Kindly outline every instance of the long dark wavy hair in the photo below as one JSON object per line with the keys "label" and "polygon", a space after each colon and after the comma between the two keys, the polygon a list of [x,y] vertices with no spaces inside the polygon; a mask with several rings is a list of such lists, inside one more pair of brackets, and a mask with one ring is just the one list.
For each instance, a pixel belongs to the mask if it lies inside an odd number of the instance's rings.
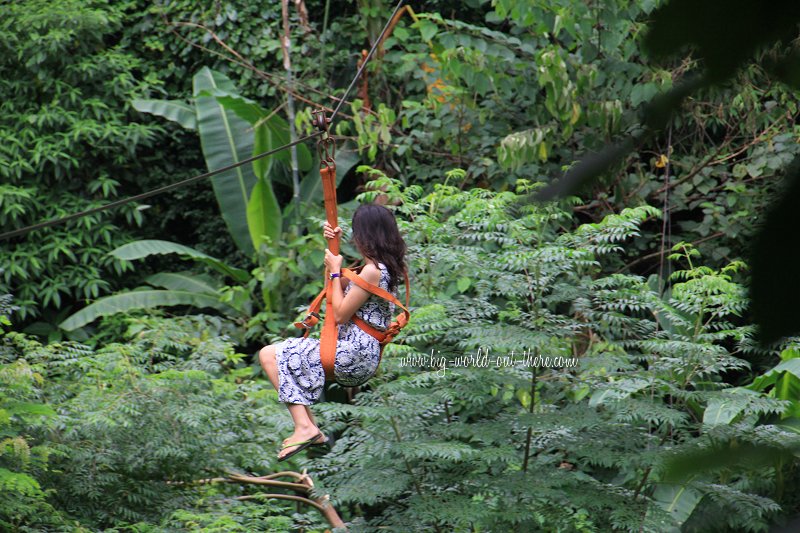
{"label": "long dark wavy hair", "polygon": [[406,272],[405,257],[407,247],[398,229],[397,222],[392,212],[386,207],[375,204],[363,204],[358,207],[354,213],[352,220],[352,242],[365,259],[375,262],[381,262],[386,266],[390,276],[390,292],[395,290]]}

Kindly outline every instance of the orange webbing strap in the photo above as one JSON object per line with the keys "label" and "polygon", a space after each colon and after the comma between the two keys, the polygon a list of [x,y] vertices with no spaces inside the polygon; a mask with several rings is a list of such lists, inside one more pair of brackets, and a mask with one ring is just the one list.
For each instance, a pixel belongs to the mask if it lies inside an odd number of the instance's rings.
{"label": "orange webbing strap", "polygon": [[[327,380],[334,381],[334,369],[338,332],[338,328],[332,308],[333,286],[334,281],[329,278],[326,271],[326,312],[321,334],[320,349],[320,358]],[[320,171],[322,181],[327,222],[335,229],[338,225],[338,219],[336,189],[336,172],[335,165],[326,164]],[[329,249],[335,255],[339,255],[340,247],[340,239],[338,235],[329,241]]]}
{"label": "orange webbing strap", "polygon": [[342,268],[342,275],[366,291],[391,302],[403,309],[406,320],[410,314],[407,308],[409,301],[409,295],[410,290],[408,277],[405,273],[406,300],[405,305],[392,294],[376,285],[370,283],[356,274],[364,267],[358,267],[352,270],[347,268]]}
{"label": "orange webbing strap", "polygon": [[379,297],[389,301],[400,307],[403,311],[390,325],[385,331],[381,331],[375,328],[354,314],[351,319],[360,328],[378,340],[381,346],[381,355],[384,346],[393,340],[394,338],[408,322],[410,317],[410,313],[408,309],[410,293],[410,286],[407,273],[404,273],[405,281],[405,305],[402,304],[394,295],[383,289],[366,281],[355,273],[359,269],[351,270],[346,268],[342,269],[342,275],[363,289]]}
{"label": "orange webbing strap", "polygon": [[[324,166],[320,171],[322,181],[324,198],[324,203],[326,214],[326,218],[332,229],[335,229],[338,225],[338,216],[336,190],[336,170],[335,166]],[[339,255],[340,249],[340,234],[337,234],[334,239],[329,240],[329,248],[334,255]]]}
{"label": "orange webbing strap", "polygon": [[307,337],[312,327],[313,327],[319,322],[320,318],[319,312],[321,307],[322,300],[325,299],[327,290],[327,285],[312,302],[309,308],[307,315],[304,320],[294,323],[294,326],[300,329],[305,329],[304,337]]}
{"label": "orange webbing strap", "polygon": [[[354,269],[342,268],[342,275],[363,289],[377,296],[392,302],[403,310],[395,319],[385,331],[379,330],[358,317],[354,314],[351,319],[358,327],[378,340],[381,347],[380,352],[381,356],[385,345],[392,341],[393,339],[408,322],[410,315],[408,308],[410,295],[410,286],[407,272],[405,276],[405,305],[389,292],[364,280],[358,274],[363,265]],[[335,360],[336,342],[339,330],[334,329],[335,336],[321,339],[320,354],[327,380],[331,381],[335,379],[333,373],[333,364]],[[326,299],[328,288],[331,286],[329,282],[325,287],[311,303],[307,316],[303,321],[294,323],[295,326],[301,329],[305,329],[304,337],[308,336],[310,329],[320,321],[319,311],[321,307],[322,300]],[[323,357],[324,346],[331,350],[332,356],[330,368],[330,375],[326,368]],[[331,323],[335,325],[335,319],[332,315],[329,322],[326,306],[326,319],[323,325],[322,335],[325,335],[325,324]]]}

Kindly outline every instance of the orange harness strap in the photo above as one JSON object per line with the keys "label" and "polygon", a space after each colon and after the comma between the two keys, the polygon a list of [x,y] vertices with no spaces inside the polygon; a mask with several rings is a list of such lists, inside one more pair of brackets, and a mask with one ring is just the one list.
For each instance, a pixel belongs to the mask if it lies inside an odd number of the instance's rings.
{"label": "orange harness strap", "polygon": [[[384,346],[392,341],[409,320],[410,312],[408,308],[410,295],[410,286],[407,274],[405,274],[405,305],[393,295],[387,291],[366,281],[357,274],[364,265],[351,269],[343,268],[341,272],[343,276],[363,289],[400,307],[403,312],[399,314],[385,331],[379,330],[366,322],[354,314],[351,319],[358,327],[378,340],[380,344],[380,354],[381,358]],[[320,350],[321,360],[327,381],[335,381],[334,367],[338,329],[332,312],[328,312],[326,304],[326,314],[321,335]],[[327,299],[331,284],[327,283],[325,287],[312,302],[307,315],[303,321],[293,323],[297,327],[305,330],[304,337],[308,337],[311,328],[317,324],[321,318],[319,314],[323,300]],[[334,326],[326,331],[326,326],[330,323]]]}
{"label": "orange harness strap", "polygon": [[[329,381],[334,381],[334,368],[338,330],[338,326],[332,313],[330,307],[333,296],[333,282],[325,271],[326,281],[326,312],[321,335],[320,354],[322,366]],[[326,164],[320,171],[323,186],[324,200],[327,221],[333,229],[338,226],[338,207],[336,195],[336,169],[335,164]],[[333,255],[340,255],[340,236],[338,235],[329,242],[329,248]]]}
{"label": "orange harness strap", "polygon": [[[407,272],[405,275],[405,297],[406,301],[404,305],[393,295],[387,291],[366,281],[358,275],[355,270],[346,269],[342,269],[342,275],[363,289],[377,296],[395,304],[403,310],[395,319],[385,331],[378,330],[354,314],[351,319],[356,325],[379,341],[381,348],[381,356],[384,346],[391,342],[404,326],[408,323],[410,316],[410,311],[408,310],[410,291],[410,287]],[[363,267],[357,267],[359,271]]]}

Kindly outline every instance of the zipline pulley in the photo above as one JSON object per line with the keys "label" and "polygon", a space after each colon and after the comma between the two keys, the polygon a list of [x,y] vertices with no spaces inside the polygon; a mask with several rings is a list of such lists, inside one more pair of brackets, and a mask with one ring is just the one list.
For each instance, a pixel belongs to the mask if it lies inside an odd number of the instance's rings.
{"label": "zipline pulley", "polygon": [[329,126],[331,119],[326,117],[324,109],[320,109],[312,112],[313,120],[314,124],[322,134],[317,143],[317,148],[320,161],[320,168],[332,167],[335,168],[335,140],[329,135]]}

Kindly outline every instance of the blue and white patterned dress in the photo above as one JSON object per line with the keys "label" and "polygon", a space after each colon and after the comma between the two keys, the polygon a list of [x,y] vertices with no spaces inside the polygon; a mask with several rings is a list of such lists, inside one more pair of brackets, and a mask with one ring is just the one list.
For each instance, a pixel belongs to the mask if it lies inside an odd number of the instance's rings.
{"label": "blue and white patterned dress", "polygon": [[[280,402],[309,405],[316,403],[319,399],[325,382],[325,378],[320,359],[320,339],[298,337],[286,339],[276,345],[276,357],[279,376],[279,398]],[[380,345],[377,339],[360,329],[351,319],[345,323],[339,324],[334,373],[336,381],[343,386],[359,386],[366,382],[377,370],[380,358]],[[354,314],[379,330],[385,330],[391,322],[395,305],[370,293],[369,298]],[[380,271],[379,287],[389,291],[390,276],[386,266],[382,263],[378,263]],[[353,284],[351,281],[345,288],[344,295],[348,293]]]}

